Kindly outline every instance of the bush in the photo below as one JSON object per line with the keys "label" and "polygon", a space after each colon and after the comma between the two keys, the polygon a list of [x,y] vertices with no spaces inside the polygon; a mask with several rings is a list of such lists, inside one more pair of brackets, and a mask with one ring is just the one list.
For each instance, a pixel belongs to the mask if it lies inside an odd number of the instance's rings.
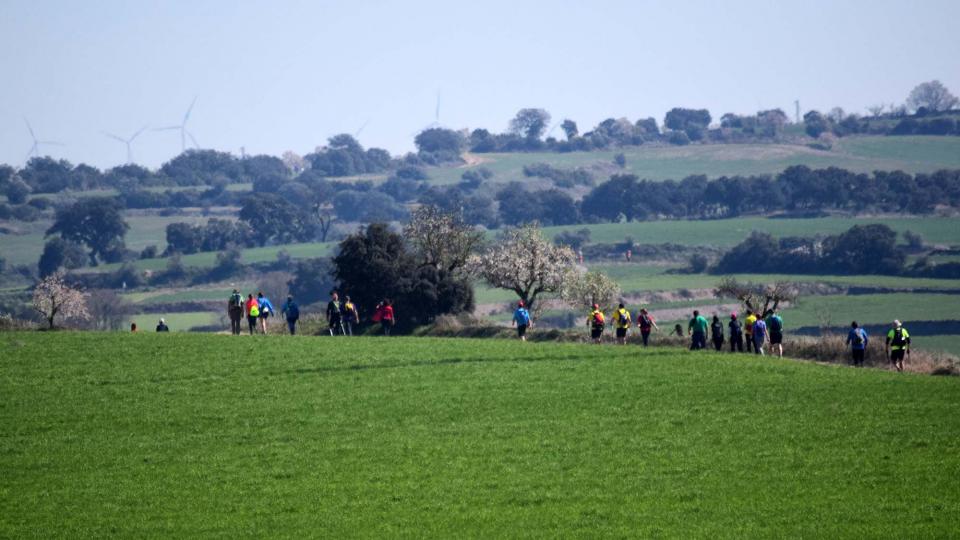
{"label": "bush", "polygon": [[695,254],[690,257],[689,262],[689,268],[692,273],[700,274],[707,270],[708,263],[708,259],[705,255],[701,254]]}
{"label": "bush", "polygon": [[670,144],[677,145],[687,145],[691,142],[689,137],[686,132],[682,131],[671,131],[667,139]]}

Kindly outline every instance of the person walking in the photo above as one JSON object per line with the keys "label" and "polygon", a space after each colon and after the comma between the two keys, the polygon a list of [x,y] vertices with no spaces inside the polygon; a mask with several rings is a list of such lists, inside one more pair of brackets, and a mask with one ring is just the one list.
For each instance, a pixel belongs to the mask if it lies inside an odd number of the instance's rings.
{"label": "person walking", "polygon": [[395,312],[390,299],[386,299],[382,302],[380,321],[385,336],[390,336],[393,328],[395,325]]}
{"label": "person walking", "polygon": [[766,325],[768,330],[771,353],[776,350],[779,358],[783,356],[783,321],[777,310],[772,310],[766,321]]}
{"label": "person walking", "polygon": [[244,316],[244,301],[242,296],[237,289],[233,289],[232,293],[228,300],[227,310],[231,323],[231,331],[232,335],[241,335],[241,322]]}
{"label": "person walking", "polygon": [[695,350],[704,349],[706,346],[706,342],[707,330],[709,325],[706,319],[700,315],[698,310],[693,310],[693,316],[688,324],[688,334],[692,337],[690,350]]}
{"label": "person walking", "polygon": [[714,346],[717,352],[721,351],[724,343],[724,327],[718,316],[714,314],[711,324],[711,335]]}
{"label": "person walking", "polygon": [[652,330],[655,329],[659,332],[659,330],[653,317],[645,308],[641,308],[638,316],[637,325],[640,330],[642,341],[644,347],[648,346],[649,337]]}
{"label": "person walking", "polygon": [[257,300],[260,313],[259,318],[262,332],[265,336],[267,333],[267,319],[273,315],[275,310],[271,302],[262,292],[258,292],[258,296]]}
{"label": "person walking", "polygon": [[590,312],[587,318],[586,324],[591,329],[591,338],[595,344],[600,344],[605,325],[605,317],[598,304],[593,304]]}
{"label": "person walking", "polygon": [[169,332],[169,328],[166,324],[164,318],[160,318],[156,327],[156,332]]}
{"label": "person walking", "polygon": [[908,331],[904,328],[899,320],[894,320],[892,326],[887,335],[885,345],[885,352],[892,365],[898,372],[902,372],[904,367],[904,356],[910,356],[910,351],[911,339]]}
{"label": "person walking", "polygon": [[730,352],[744,352],[743,340],[744,342],[742,326],[739,320],[736,313],[732,313],[728,325],[730,340]]}
{"label": "person walking", "polygon": [[768,329],[765,321],[761,318],[757,318],[752,326],[753,334],[753,341],[754,353],[756,354],[765,355],[764,347],[768,339]]}
{"label": "person walking", "polygon": [[758,318],[751,309],[748,309],[744,321],[744,332],[745,336],[746,352],[756,352],[753,348],[754,344],[753,333],[753,327]]}
{"label": "person walking", "polygon": [[282,308],[282,313],[285,317],[288,327],[290,335],[295,335],[297,323],[300,316],[300,310],[292,295],[288,295],[287,299]]}
{"label": "person walking", "polygon": [[528,310],[526,309],[523,301],[519,301],[517,308],[514,313],[512,321],[512,325],[515,325],[517,329],[518,337],[521,341],[526,341],[526,337],[525,337],[528,327],[532,326],[532,321]]}
{"label": "person walking", "polygon": [[248,322],[250,336],[252,336],[256,329],[260,313],[259,306],[259,302],[255,299],[252,294],[248,294],[248,299],[245,305],[245,310]]}
{"label": "person walking", "polygon": [[343,327],[346,335],[352,336],[352,329],[359,321],[358,313],[355,305],[351,300],[350,296],[347,295],[342,305],[342,315]]}
{"label": "person walking", "polygon": [[613,316],[616,327],[616,334],[617,344],[626,345],[627,339],[627,333],[632,321],[630,312],[626,309],[623,303],[620,303]]}
{"label": "person walking", "polygon": [[853,321],[846,341],[851,347],[852,365],[855,367],[864,367],[865,351],[868,345],[868,335],[866,329],[860,327],[856,321]]}
{"label": "person walking", "polygon": [[328,331],[331,336],[339,335],[344,335],[342,320],[342,306],[340,302],[338,294],[335,290],[330,293],[330,300],[328,303],[326,311],[326,316],[328,323]]}

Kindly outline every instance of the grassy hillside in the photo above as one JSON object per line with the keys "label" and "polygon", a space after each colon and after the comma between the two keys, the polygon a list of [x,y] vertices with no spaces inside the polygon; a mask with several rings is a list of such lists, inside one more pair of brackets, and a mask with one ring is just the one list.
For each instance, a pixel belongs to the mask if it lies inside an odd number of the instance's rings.
{"label": "grassy hillside", "polygon": [[[623,153],[626,158],[626,171],[650,180],[679,179],[696,174],[705,174],[711,177],[730,175],[775,174],[792,165],[806,165],[816,168],[834,166],[860,172],[898,169],[913,173],[960,167],[960,137],[909,136],[905,137],[855,137],[840,139],[830,151],[815,150],[803,145],[789,144],[721,144],[681,146],[644,146],[600,152],[481,154],[472,156],[496,174],[498,180],[514,180],[523,178],[522,166],[543,161],[558,167],[600,167],[602,171],[611,164],[616,154]],[[430,176],[438,183],[451,183],[459,181],[461,173],[469,167],[431,169]]]}
{"label": "grassy hillside", "polygon": [[666,350],[489,341],[359,338],[337,345],[314,338],[131,334],[0,334],[5,351],[0,404],[0,476],[0,536],[412,536],[689,536],[927,537],[952,535],[960,524],[960,452],[960,380],[753,358]]}

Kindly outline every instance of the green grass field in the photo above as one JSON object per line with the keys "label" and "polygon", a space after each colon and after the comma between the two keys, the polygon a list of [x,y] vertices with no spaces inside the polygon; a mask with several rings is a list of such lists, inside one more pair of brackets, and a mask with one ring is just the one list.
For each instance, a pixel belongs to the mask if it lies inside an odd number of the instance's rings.
{"label": "green grass field", "polygon": [[673,350],[416,338],[355,338],[348,353],[317,338],[71,333],[0,334],[5,353],[1,381],[0,537],[100,536],[449,537],[563,536],[720,537],[950,537],[960,528],[960,379],[898,374],[765,358],[719,356]]}
{"label": "green grass field", "polygon": [[[815,150],[803,145],[787,144],[750,144],[670,146],[644,146],[600,152],[477,154],[473,157],[482,161],[481,165],[494,172],[498,181],[523,180],[523,165],[542,162],[563,168],[606,166],[612,163],[615,154],[622,153],[626,156],[626,171],[650,180],[681,179],[689,175],[704,174],[708,176],[776,174],[792,165],[805,165],[816,168],[834,166],[867,173],[877,170],[902,170],[913,173],[960,167],[960,137],[910,137],[855,137],[840,139],[831,151]],[[442,184],[457,183],[467,167],[452,168],[434,168],[429,171],[432,181]]]}

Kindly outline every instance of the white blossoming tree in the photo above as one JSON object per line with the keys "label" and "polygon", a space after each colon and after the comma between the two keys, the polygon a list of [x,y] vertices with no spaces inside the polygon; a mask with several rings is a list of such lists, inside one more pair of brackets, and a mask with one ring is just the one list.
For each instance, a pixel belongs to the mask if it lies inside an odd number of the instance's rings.
{"label": "white blossoming tree", "polygon": [[63,319],[85,319],[89,317],[86,305],[86,296],[80,291],[71,287],[64,282],[62,272],[55,272],[39,282],[34,290],[32,301],[34,309],[42,315],[48,323],[50,330],[54,328],[55,319],[59,317]]}
{"label": "white blossoming tree", "polygon": [[599,271],[588,271],[578,268],[572,270],[561,292],[561,298],[576,309],[590,309],[593,304],[597,304],[603,312],[610,312],[620,296],[621,290],[618,284],[605,274]]}
{"label": "white blossoming tree", "polygon": [[557,246],[545,239],[537,225],[532,224],[506,231],[494,245],[481,255],[472,257],[468,265],[472,274],[478,277],[491,287],[513,291],[532,313],[536,313],[538,299],[542,294],[559,293],[575,265],[576,256],[572,250],[565,246]]}
{"label": "white blossoming tree", "polygon": [[464,223],[454,214],[444,212],[433,206],[422,206],[412,213],[410,222],[404,227],[404,237],[412,245],[424,264],[433,266],[439,270],[451,273],[461,270],[465,267],[470,257],[483,243],[483,234]]}

